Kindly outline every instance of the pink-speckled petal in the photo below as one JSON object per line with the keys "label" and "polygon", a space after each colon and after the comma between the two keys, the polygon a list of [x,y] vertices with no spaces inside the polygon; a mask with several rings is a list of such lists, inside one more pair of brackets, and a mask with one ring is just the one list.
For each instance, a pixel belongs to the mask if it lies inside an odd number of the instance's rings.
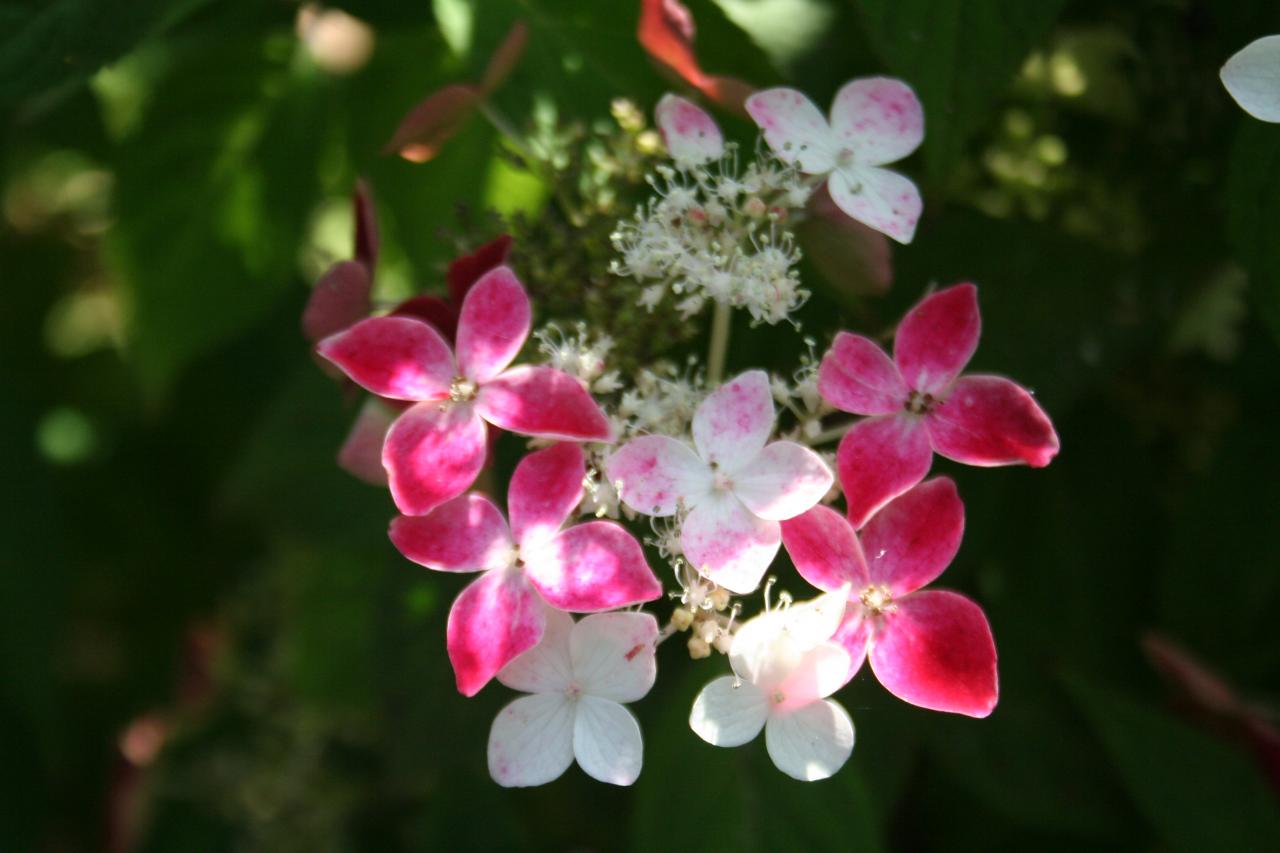
{"label": "pink-speckled petal", "polygon": [[897,602],[895,611],[885,615],[885,624],[873,640],[870,652],[870,666],[883,686],[900,699],[923,708],[986,718],[998,700],[996,651],[989,624],[981,608],[969,599],[950,591],[928,590],[909,595]]}
{"label": "pink-speckled petal", "polygon": [[560,529],[581,500],[585,475],[585,460],[580,445],[561,443],[525,456],[515,468],[508,490],[508,506],[513,537],[523,547],[548,539]]}
{"label": "pink-speckled petal", "polygon": [[724,492],[711,495],[695,507],[685,519],[681,534],[681,543],[685,558],[704,576],[734,593],[745,594],[753,591],[776,554],[781,542],[779,522],[762,519],[749,512],[735,496]]}
{"label": "pink-speckled petal", "polygon": [[577,379],[562,371],[550,367],[521,365],[508,370],[482,386],[476,399],[476,409],[485,420],[503,429],[520,434],[571,441],[609,441],[613,435],[608,419],[589,393]]}
{"label": "pink-speckled petal", "polygon": [[558,778],[573,764],[576,703],[564,692],[521,696],[505,706],[497,715],[491,728],[487,752],[489,772],[494,781],[504,787],[530,787],[545,784]]}
{"label": "pink-speckled petal", "polygon": [[866,415],[891,414],[903,410],[909,391],[896,366],[883,349],[867,338],[841,331],[836,337],[831,348],[823,357],[818,373],[818,389],[823,399],[836,408],[853,414]]}
{"label": "pink-speckled petal", "polygon": [[929,295],[905,314],[896,332],[894,357],[904,379],[912,389],[937,396],[943,393],[959,375],[977,348],[981,330],[976,286],[966,283],[952,286]]}
{"label": "pink-speckled petal", "polygon": [[436,330],[426,323],[405,317],[378,317],[364,320],[343,331],[325,338],[317,346],[317,353],[333,363],[355,382],[378,396],[409,401],[437,400],[447,396],[454,371],[453,358],[448,345]]}
{"label": "pink-speckled petal", "polygon": [[398,413],[376,397],[370,397],[363,404],[352,427],[338,453],[337,459],[339,467],[361,480],[372,485],[386,486],[387,476],[382,464],[382,450],[386,434]]}
{"label": "pink-speckled petal", "polygon": [[706,462],[717,466],[726,473],[733,473],[752,460],[764,447],[774,424],[775,412],[767,374],[761,370],[750,370],[726,382],[705,398],[695,412],[692,428],[694,440],[699,454]]}
{"label": "pink-speckled petal", "polygon": [[795,517],[816,504],[826,495],[834,480],[834,476],[822,458],[811,449],[791,441],[777,441],[768,445],[752,460],[733,474],[733,492],[751,512],[762,518],[778,521]]}
{"label": "pink-speckled petal", "polygon": [[848,520],[857,528],[885,504],[921,481],[928,472],[932,459],[929,431],[920,418],[904,414],[873,417],[856,423],[841,440],[837,452],[837,466],[841,486],[846,496]]}
{"label": "pink-speckled petal", "polygon": [[655,617],[647,613],[618,612],[588,615],[580,621],[569,638],[574,677],[585,693],[622,703],[634,702],[644,697],[652,687],[656,678],[655,644],[660,633]]}
{"label": "pink-speckled petal", "polygon": [[836,95],[831,111],[831,128],[837,139],[852,152],[858,164],[873,166],[888,164],[906,157],[920,145],[924,136],[924,116],[922,107],[911,87],[899,80],[882,77],[871,77],[852,81],[844,85]]}
{"label": "pink-speckled petal", "polygon": [[678,165],[686,167],[699,165],[720,158],[724,152],[724,140],[720,130],[710,115],[689,100],[673,94],[667,94],[659,101],[655,110],[655,119],[669,152]]}
{"label": "pink-speckled petal", "polygon": [[528,693],[566,692],[574,681],[573,667],[570,655],[570,636],[575,624],[571,616],[564,612],[545,606],[545,627],[541,638],[535,646],[519,655],[506,664],[496,675],[499,682],[515,690]]}
{"label": "pink-speckled petal", "polygon": [[816,506],[806,512],[780,524],[783,544],[801,576],[812,585],[826,592],[834,591],[847,583],[851,584],[855,595],[869,584],[869,575],[862,549],[851,525],[842,515],[827,506]]}
{"label": "pink-speckled petal", "polygon": [[957,380],[944,402],[926,418],[934,449],[942,455],[959,462],[985,467],[1024,463],[1034,467],[1046,467],[1059,451],[1059,439],[1049,418],[1025,389],[1002,376],[970,375]]}
{"label": "pink-speckled petal", "polygon": [[912,240],[923,209],[923,203],[917,186],[908,178],[896,172],[877,167],[865,166],[850,166],[836,169],[829,177],[827,186],[833,200],[839,208],[852,218],[902,244],[909,244]]}
{"label": "pink-speckled petal", "polygon": [[964,532],[964,507],[953,481],[945,477],[938,477],[919,484],[889,503],[873,516],[861,530],[860,535],[872,583],[887,585],[895,597],[911,593],[936,579],[951,562],[959,548]]}
{"label": "pink-speckled petal", "polygon": [[383,465],[387,472],[391,494],[398,509],[406,515],[421,515],[466,491],[474,482],[486,460],[487,436],[485,426],[469,404],[418,403],[404,412],[390,428],[383,446]]}
{"label": "pink-speckled petal", "polygon": [[650,570],[638,541],[620,525],[607,521],[595,521],[571,527],[527,553],[523,548],[521,554],[529,580],[548,603],[559,609],[576,612],[603,611],[657,599],[662,593],[662,585]]}
{"label": "pink-speckled petal", "polygon": [[838,142],[821,111],[807,96],[797,90],[780,87],[757,92],[746,100],[746,110],[761,130],[770,147],[778,157],[807,174],[824,174],[835,168]]}
{"label": "pink-speckled petal", "polygon": [[711,481],[710,469],[697,454],[685,444],[667,436],[649,435],[633,439],[612,454],[605,462],[606,476],[618,488],[621,499],[631,509],[646,515],[667,516],[674,514],[681,500],[687,506],[694,506],[709,492]]}
{"label": "pink-speckled petal", "polygon": [[472,493],[450,500],[423,516],[400,516],[392,520],[389,531],[390,540],[406,558],[425,567],[441,571],[464,572],[500,569],[511,566],[515,560],[514,544],[506,521],[497,507],[486,496]]}
{"label": "pink-speckled petal", "polygon": [[484,573],[462,591],[452,606],[447,623],[447,651],[454,670],[459,692],[472,697],[506,664],[538,643],[544,632],[546,606],[520,571],[498,570]]}
{"label": "pink-speckled petal", "polygon": [[479,384],[487,382],[505,369],[519,352],[529,334],[531,319],[531,308],[528,296],[523,286],[508,267],[500,266],[484,274],[467,292],[461,306],[457,331],[457,354],[458,368],[464,376]]}

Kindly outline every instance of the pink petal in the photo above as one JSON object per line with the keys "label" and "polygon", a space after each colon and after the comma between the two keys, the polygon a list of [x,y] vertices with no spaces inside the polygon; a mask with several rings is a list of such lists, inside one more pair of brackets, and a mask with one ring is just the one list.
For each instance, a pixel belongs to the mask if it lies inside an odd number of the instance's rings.
{"label": "pink petal", "polygon": [[456,338],[457,316],[457,309],[441,297],[433,294],[423,294],[405,300],[392,309],[391,316],[415,318],[431,324],[448,341],[452,341]]}
{"label": "pink petal", "polygon": [[850,81],[836,94],[831,111],[831,127],[836,136],[853,152],[857,163],[872,166],[888,164],[907,156],[919,146],[924,136],[924,116],[922,107],[912,89],[901,81],[881,76]]}
{"label": "pink petal", "polygon": [[951,562],[959,548],[964,530],[964,507],[953,481],[944,476],[919,484],[889,503],[868,521],[859,533],[873,583],[887,585],[894,597],[909,594],[936,579]]}
{"label": "pink petal", "polygon": [[932,460],[932,451],[928,430],[919,418],[903,414],[872,417],[856,423],[842,439],[837,451],[837,465],[841,486],[846,497],[848,519],[857,528],[886,503],[921,481],[929,470]]}
{"label": "pink petal", "polygon": [[383,449],[383,464],[388,473],[390,490],[398,510],[407,515],[421,515],[466,491],[474,482],[486,459],[486,432],[484,424],[468,404],[419,403],[403,413],[390,428]]}
{"label": "pink petal", "polygon": [[971,284],[960,284],[935,292],[925,298],[904,315],[895,336],[895,361],[910,388],[939,397],[949,387],[969,361],[977,347],[981,329],[976,287]]}
{"label": "pink petal", "polygon": [[885,615],[885,624],[872,643],[870,651],[871,666],[879,681],[895,696],[919,707],[985,718],[995,706],[998,696],[996,652],[989,624],[980,607],[965,597],[950,591],[927,590],[915,593],[897,602],[895,611]]}
{"label": "pink petal", "polygon": [[392,520],[389,531],[390,540],[402,554],[411,561],[435,570],[459,572],[479,571],[507,568],[515,562],[514,544],[506,521],[497,507],[485,496],[473,492],[446,502],[425,515],[417,516],[400,516]]}
{"label": "pink petal", "polygon": [[383,153],[397,153],[406,160],[417,163],[425,162],[436,156],[445,143],[457,133],[472,114],[484,95],[478,86],[468,84],[449,84],[435,91],[419,103],[406,115],[385,147]]}
{"label": "pink petal", "polygon": [[551,367],[522,365],[508,370],[482,386],[475,402],[476,409],[485,420],[503,429],[521,434],[572,441],[606,441],[611,439],[612,431],[608,419],[589,393],[575,377]]}
{"label": "pink petal", "polygon": [[446,282],[450,298],[456,307],[461,306],[468,291],[484,274],[505,263],[512,243],[511,235],[503,234],[480,246],[470,254],[456,258],[450,263],[446,272]]}
{"label": "pink petal", "polygon": [[923,207],[919,190],[909,178],[895,172],[877,167],[855,167],[837,168],[829,177],[827,187],[835,204],[849,216],[901,243],[907,244],[912,241]]}
{"label": "pink petal", "polygon": [[581,500],[585,475],[585,461],[580,445],[561,443],[525,456],[515,468],[508,490],[508,508],[513,536],[520,545],[548,538],[557,532]]}
{"label": "pink petal", "polygon": [[367,182],[363,179],[357,179],[353,193],[354,245],[354,259],[366,266],[371,276],[376,266],[380,244],[380,236],[373,194]]}
{"label": "pink petal", "polygon": [[310,341],[315,342],[348,328],[368,316],[371,309],[370,293],[372,283],[369,270],[365,265],[356,261],[342,261],[331,266],[317,282],[310,293],[301,321],[304,335]]}
{"label": "pink petal", "polygon": [[612,454],[605,463],[606,475],[615,486],[620,483],[619,493],[623,502],[634,511],[653,516],[669,516],[675,513],[679,502],[691,507],[706,495],[711,486],[711,475],[706,463],[683,443],[667,436],[650,435],[633,439]]}
{"label": "pink petal", "polygon": [[779,522],[762,519],[749,512],[735,496],[721,492],[712,495],[698,504],[685,519],[681,533],[681,545],[685,557],[696,570],[714,582],[735,593],[746,594],[753,591],[776,554],[781,541]]}
{"label": "pink petal", "polygon": [[692,427],[694,441],[700,456],[708,463],[719,466],[726,471],[734,471],[750,461],[763,448],[773,428],[775,412],[767,374],[761,370],[750,370],[725,383],[704,399],[695,412]]}
{"label": "pink petal", "polygon": [[337,459],[339,467],[361,480],[374,485],[383,486],[387,485],[387,476],[382,464],[382,450],[386,434],[398,414],[376,397],[369,397],[363,404],[352,427],[338,453]]}
{"label": "pink petal", "polygon": [[669,152],[678,165],[694,166],[720,158],[724,152],[724,142],[722,133],[710,115],[693,103],[674,94],[667,94],[659,101],[655,110],[655,119]]}
{"label": "pink petal", "polygon": [[[840,645],[848,652],[850,661],[849,668],[845,678],[845,684],[852,679],[865,661],[872,627],[872,622],[864,617],[864,610],[857,602],[851,601],[844,615],[843,621],[831,641]],[[854,589],[855,596],[858,590]]]}
{"label": "pink petal", "polygon": [[870,584],[869,575],[862,549],[850,523],[835,510],[825,506],[816,506],[806,512],[781,524],[782,541],[798,572],[808,582],[819,589],[828,592],[838,589],[846,583],[852,583],[854,596]]}
{"label": "pink petal", "polygon": [[499,570],[484,573],[461,592],[451,608],[447,626],[447,649],[455,674],[458,689],[464,696],[473,696],[507,663],[537,644],[544,632],[546,607],[521,572]]}
{"label": "pink petal", "polygon": [[794,89],[779,87],[758,92],[746,100],[746,110],[759,127],[773,152],[781,159],[807,174],[824,174],[835,168],[839,142],[833,134],[826,119],[814,103],[802,93]]}
{"label": "pink petal", "polygon": [[830,350],[824,355],[819,369],[818,388],[822,398],[838,409],[855,414],[868,415],[891,414],[903,410],[909,391],[895,365],[881,348],[867,338],[841,331],[836,337]]}
{"label": "pink petal", "polygon": [[502,266],[487,272],[471,287],[462,303],[457,332],[457,362],[461,373],[478,384],[486,383],[505,369],[519,352],[529,334],[531,319],[530,301],[523,286],[509,268]]}
{"label": "pink petal", "polygon": [[806,257],[812,261],[822,275],[839,291],[861,296],[886,294],[893,281],[893,260],[889,241],[883,234],[848,216],[832,200],[829,189],[825,182],[811,194],[807,207],[807,217],[794,228]]}
{"label": "pink petal", "polygon": [[454,371],[453,358],[448,346],[435,329],[421,321],[399,317],[378,317],[364,320],[346,330],[326,338],[317,345],[317,352],[337,366],[355,382],[378,396],[410,401],[437,400],[447,396]]}
{"label": "pink petal", "polygon": [[750,463],[734,472],[732,491],[752,513],[762,518],[778,521],[795,517],[816,504],[826,495],[834,480],[833,474],[818,454],[811,449],[790,441],[778,441],[767,445]]}
{"label": "pink petal", "polygon": [[1059,451],[1059,440],[1050,420],[1028,392],[1010,380],[998,376],[969,375],[957,381],[943,403],[926,418],[934,449],[948,458],[971,465],[990,466],[1025,463],[1033,467],[1042,467],[1048,464]]}
{"label": "pink petal", "polygon": [[656,599],[662,594],[662,586],[649,568],[640,545],[630,533],[614,522],[595,521],[571,527],[528,553],[521,551],[528,579],[554,608],[576,612],[602,611]]}

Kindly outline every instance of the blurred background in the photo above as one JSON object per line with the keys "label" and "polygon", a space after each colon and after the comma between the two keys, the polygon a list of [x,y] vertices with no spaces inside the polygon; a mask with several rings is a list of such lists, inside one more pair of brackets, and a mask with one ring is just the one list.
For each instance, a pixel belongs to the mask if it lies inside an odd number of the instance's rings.
{"label": "blurred background", "polygon": [[[471,701],[457,695],[443,646],[445,614],[465,579],[431,575],[400,558],[384,537],[391,501],[333,464],[358,402],[316,369],[298,323],[313,281],[352,250],[351,190],[358,176],[371,185],[383,238],[375,291],[381,301],[443,290],[444,263],[504,229],[518,237],[513,263],[534,289],[575,305],[576,287],[606,293],[603,244],[587,258],[574,236],[609,231],[558,227],[549,183],[519,168],[488,122],[473,115],[429,163],[381,153],[405,113],[442,84],[476,79],[515,20],[528,24],[528,50],[491,102],[546,152],[588,150],[632,118],[612,100],[625,95],[645,115],[672,83],[636,41],[639,3],[573,0],[349,0],[324,7],[273,0],[3,0],[0,4],[0,442],[0,848],[17,851],[321,851],[459,849],[1018,850],[1280,850],[1280,619],[1280,448],[1280,129],[1246,117],[1221,88],[1217,69],[1235,50],[1280,28],[1273,0],[717,0],[690,0],[701,67],[763,86],[789,82],[824,104],[847,78],[881,72],[907,79],[925,102],[927,141],[903,167],[923,188],[926,212],[915,241],[872,274],[841,258],[839,237],[811,242],[809,333],[823,340],[837,328],[884,329],[932,283],[979,282],[986,330],[974,366],[1025,382],[1057,422],[1064,450],[1048,470],[935,467],[957,479],[968,509],[967,539],[943,582],[983,602],[1000,648],[1001,703],[986,721],[929,713],[893,700],[865,670],[840,695],[859,728],[854,758],[834,780],[803,786],[774,771],[760,741],[737,751],[708,748],[686,728],[690,698],[724,663],[692,661],[678,642],[660,649],[658,688],[635,707],[646,736],[645,771],[634,789],[609,789],[574,770],[545,788],[507,792],[487,778],[487,727],[509,694],[495,685]],[[789,363],[773,331],[736,330],[729,367]],[[626,216],[638,183],[623,193],[596,206]],[[720,111],[728,133],[753,145],[747,122]],[[702,349],[697,328],[668,342]]]}

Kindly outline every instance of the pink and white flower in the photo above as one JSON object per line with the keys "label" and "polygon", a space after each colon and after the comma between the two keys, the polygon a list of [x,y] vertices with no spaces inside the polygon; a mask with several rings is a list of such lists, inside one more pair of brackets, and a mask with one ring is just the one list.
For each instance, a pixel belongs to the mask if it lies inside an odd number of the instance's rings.
{"label": "pink and white flower", "polygon": [[853,677],[867,656],[878,681],[895,696],[923,708],[985,718],[998,700],[996,652],[991,629],[980,606],[956,592],[920,589],[942,574],[959,548],[964,528],[964,508],[951,479],[936,478],[920,484],[886,506],[856,535],[848,520],[823,505],[783,523],[783,541],[800,574],[815,587],[827,591],[848,589],[849,603],[835,638],[849,653],[849,667],[845,680]]}
{"label": "pink and white flower", "polygon": [[344,371],[355,382],[378,396],[416,403],[398,417],[387,434],[381,455],[393,498],[400,511],[410,515],[424,514],[466,491],[485,463],[487,445],[485,423],[526,435],[575,441],[608,440],[612,432],[607,418],[578,379],[548,366],[510,366],[530,333],[531,309],[526,291],[510,269],[503,266],[488,272],[468,291],[461,308],[454,353],[439,332],[426,322],[399,316],[369,318],[320,342],[317,351]]}
{"label": "pink and white flower", "polygon": [[839,410],[869,417],[855,424],[841,440],[836,462],[851,521],[858,528],[882,505],[919,483],[929,471],[934,451],[955,461],[978,466],[995,466],[1024,463],[1036,468],[1046,466],[1058,452],[1060,442],[1051,422],[1027,390],[1005,378],[991,375],[959,375],[976,349],[981,330],[975,285],[959,284],[927,296],[904,316],[896,333],[893,360],[870,339],[845,332],[839,333],[820,365],[818,387],[823,398]]}
{"label": "pink and white flower", "polygon": [[641,773],[643,744],[639,724],[623,704],[639,700],[649,692],[656,678],[655,645],[658,635],[657,621],[649,614],[629,612],[594,614],[576,622],[564,612],[548,611],[545,631],[539,644],[509,662],[497,675],[499,682],[529,695],[514,700],[499,712],[491,729],[488,747],[488,765],[493,780],[506,787],[538,786],[558,778],[576,760],[586,773],[597,780],[616,785],[632,785]]}
{"label": "pink and white flower", "polygon": [[695,700],[689,722],[695,733],[712,745],[729,747],[742,745],[754,739],[764,728],[768,753],[779,770],[801,781],[812,781],[830,777],[847,761],[854,744],[854,726],[844,707],[826,698],[845,683],[850,663],[848,651],[831,640],[842,620],[848,590],[841,588],[809,602],[765,613],[740,626],[728,653],[735,675],[720,677],[706,686]]}
{"label": "pink and white flower", "polygon": [[689,100],[670,93],[663,96],[655,108],[655,117],[657,125],[669,152],[676,164],[682,168],[695,167],[720,158],[724,153],[724,141],[722,133],[710,115]]}
{"label": "pink and white flower", "polygon": [[694,447],[668,436],[648,435],[631,440],[606,460],[606,473],[627,506],[644,515],[667,517],[688,510],[681,527],[680,544],[685,558],[704,576],[735,593],[746,594],[755,589],[782,542],[779,522],[804,512],[823,497],[833,481],[832,473],[815,451],[788,440],[766,444],[774,426],[775,412],[766,372],[753,369],[724,384],[699,404],[692,425]]}
{"label": "pink and white flower", "polygon": [[438,571],[484,573],[458,595],[450,612],[447,629],[447,648],[461,694],[473,696],[509,661],[537,644],[547,624],[546,603],[559,610],[582,612],[602,611],[655,599],[662,594],[662,586],[649,568],[637,540],[616,523],[598,520],[562,529],[582,498],[586,464],[580,445],[561,444],[527,455],[517,466],[508,489],[509,523],[490,499],[474,492],[444,503],[424,516],[399,516],[390,524],[390,539],[407,559]]}
{"label": "pink and white flower", "polygon": [[924,134],[924,113],[912,89],[902,81],[881,77],[857,79],[843,85],[833,101],[829,123],[809,97],[791,88],[775,88],[759,92],[746,99],[746,109],[777,156],[806,174],[829,176],[827,183],[832,199],[847,215],[900,242],[911,242],[923,207],[917,186],[903,175],[881,167],[908,156],[920,145]]}

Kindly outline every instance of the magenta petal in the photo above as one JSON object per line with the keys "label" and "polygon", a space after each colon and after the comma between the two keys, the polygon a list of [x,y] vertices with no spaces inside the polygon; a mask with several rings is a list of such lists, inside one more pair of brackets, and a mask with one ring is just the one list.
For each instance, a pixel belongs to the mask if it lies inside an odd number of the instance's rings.
{"label": "magenta petal", "polygon": [[423,294],[404,300],[391,311],[391,316],[409,317],[422,320],[433,326],[448,341],[452,341],[456,338],[457,308],[441,297],[433,294]]}
{"label": "magenta petal", "polygon": [[695,412],[692,427],[694,441],[700,455],[706,462],[718,464],[732,470],[746,463],[763,449],[774,425],[775,411],[768,376],[763,370],[750,370],[726,382],[705,398]]}
{"label": "magenta petal", "polygon": [[383,464],[388,473],[390,490],[398,510],[407,515],[420,515],[463,493],[472,485],[485,462],[487,433],[484,424],[469,405],[428,402],[415,405],[402,414],[389,430],[383,449]]}
{"label": "magenta petal", "polygon": [[372,284],[369,267],[356,261],[342,261],[335,264],[328,269],[313,287],[302,316],[303,333],[309,341],[315,342],[349,327],[368,316],[371,309],[370,293]]}
{"label": "magenta petal", "polygon": [[535,646],[543,634],[546,622],[546,607],[521,572],[499,570],[484,573],[461,592],[451,608],[447,626],[447,651],[454,669],[458,691],[472,697],[507,663],[523,652]]}
{"label": "magenta petal", "polygon": [[829,592],[838,589],[846,583],[852,583],[854,596],[870,583],[863,551],[849,522],[836,511],[824,506],[816,506],[802,514],[780,523],[783,544],[801,576],[816,588]]}
{"label": "magenta petal", "polygon": [[473,253],[456,258],[450,263],[446,272],[446,281],[450,298],[456,306],[460,306],[471,287],[487,272],[505,263],[512,241],[511,235],[503,234],[476,249]]}
{"label": "magenta petal", "polygon": [[605,462],[606,475],[618,490],[621,500],[630,508],[647,516],[672,516],[682,500],[686,506],[692,506],[710,491],[711,483],[710,469],[695,452],[682,442],[668,436],[648,435],[632,439],[612,454]]}
{"label": "magenta petal", "polygon": [[581,447],[575,444],[561,443],[525,456],[516,467],[510,482],[507,499],[513,537],[523,546],[551,537],[561,527],[581,500],[585,475],[585,461]]}
{"label": "magenta petal", "polygon": [[606,521],[594,521],[569,528],[529,553],[522,553],[528,579],[551,605],[559,609],[576,612],[602,611],[656,599],[662,594],[662,586],[647,564],[641,547],[635,538],[618,524]]}
{"label": "magenta petal", "polygon": [[485,420],[503,429],[521,434],[572,441],[610,441],[612,432],[608,419],[589,393],[577,379],[552,367],[523,365],[508,370],[482,387],[476,400],[476,409]]}
{"label": "magenta petal", "polygon": [[339,467],[361,480],[373,485],[386,486],[387,476],[382,464],[382,449],[386,435],[397,414],[387,404],[375,397],[369,397],[364,403],[338,453],[337,459]]}
{"label": "magenta petal", "polygon": [[919,418],[906,415],[891,415],[871,418],[856,423],[841,440],[837,453],[837,465],[841,486],[846,496],[848,517],[855,528],[862,526],[868,518],[889,501],[921,481],[928,472],[932,461],[932,450],[927,429]]}
{"label": "magenta petal", "polygon": [[903,410],[909,391],[894,363],[880,347],[865,337],[842,332],[836,336],[831,348],[823,358],[819,369],[818,388],[823,399],[840,410],[861,415],[891,414]]}
{"label": "magenta petal", "polygon": [[514,544],[506,521],[497,507],[485,496],[473,493],[450,500],[423,516],[401,516],[393,519],[389,531],[390,539],[399,551],[411,561],[435,570],[464,572],[506,568],[515,562]]}
{"label": "magenta petal", "polygon": [[957,381],[943,403],[930,414],[927,421],[934,448],[941,454],[953,460],[976,466],[994,466],[1023,463],[1036,467],[1046,466],[1059,451],[1059,440],[1050,420],[1028,392],[1010,380],[997,376],[969,375]]}
{"label": "magenta petal", "polygon": [[868,521],[860,532],[872,583],[887,585],[895,597],[908,594],[936,579],[950,563],[960,546],[964,528],[964,507],[953,481],[944,476],[919,484],[889,503]]}
{"label": "magenta petal", "polygon": [[840,645],[848,652],[850,660],[846,683],[854,677],[865,661],[873,623],[864,616],[864,608],[855,600],[851,600],[840,625],[830,641]]}
{"label": "magenta petal", "polygon": [[938,396],[954,381],[976,350],[981,328],[977,299],[977,288],[971,284],[959,284],[931,294],[910,310],[903,318],[896,333],[894,357],[904,379],[912,389]]}
{"label": "magenta petal", "polygon": [[885,624],[871,644],[870,664],[879,681],[895,696],[919,707],[980,717],[986,717],[996,705],[998,694],[995,646],[987,619],[979,606],[963,596],[949,591],[929,590],[916,593],[899,600],[894,611],[885,615]]}
{"label": "magenta petal", "polygon": [[405,317],[378,317],[364,320],[346,330],[326,338],[317,345],[317,352],[337,366],[355,382],[378,396],[409,401],[436,400],[447,396],[454,371],[453,357],[447,344],[436,330],[426,323]]}
{"label": "magenta petal", "polygon": [[456,350],[459,369],[463,375],[479,384],[485,383],[503,371],[519,352],[529,334],[531,319],[531,308],[528,296],[523,286],[508,267],[500,266],[484,274],[468,291],[462,303],[458,325]]}

